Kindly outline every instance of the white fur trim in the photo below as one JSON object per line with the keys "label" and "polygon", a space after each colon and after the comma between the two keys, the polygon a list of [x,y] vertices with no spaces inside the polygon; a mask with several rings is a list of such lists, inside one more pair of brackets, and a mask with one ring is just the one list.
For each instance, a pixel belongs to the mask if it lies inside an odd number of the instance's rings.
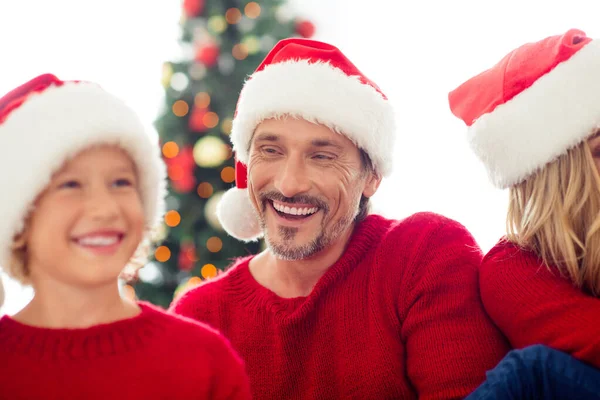
{"label": "white fur trim", "polygon": [[247,164],[249,145],[256,126],[265,119],[286,115],[290,115],[325,125],[337,132],[346,136],[369,155],[377,171],[386,177],[391,172],[395,137],[395,119],[392,107],[386,99],[374,88],[361,82],[358,76],[349,76],[339,69],[327,63],[309,63],[306,59],[273,64],[254,74],[246,83],[241,92],[237,107],[237,113],[233,122],[231,138],[236,155],[240,161]]}
{"label": "white fur trim", "polygon": [[587,138],[600,124],[600,42],[592,41],[566,61],[558,65],[551,71],[538,79],[535,83],[506,103],[499,106],[493,111],[480,117],[469,129],[469,142],[474,151],[486,166],[490,178],[495,185],[501,188],[506,188],[521,182],[535,172]]}
{"label": "white fur trim", "polygon": [[66,160],[94,144],[117,144],[129,153],[137,166],[140,177],[140,189],[148,228],[153,229],[161,223],[164,212],[164,198],[166,191],[166,169],[161,157],[158,144],[131,109],[123,102],[96,85],[88,83],[67,83],[61,86],[48,88],[41,93],[33,94],[21,106],[14,110],[0,126],[0,137],[3,141],[0,150],[0,185],[2,192],[0,200],[0,265],[7,264],[13,237],[23,229],[23,222],[33,202],[49,183],[53,174],[61,167]]}
{"label": "white fur trim", "polygon": [[217,207],[217,215],[224,230],[230,235],[238,240],[247,241],[253,241],[261,237],[262,233],[256,213],[249,198],[247,189],[241,189],[234,187],[224,193]]}

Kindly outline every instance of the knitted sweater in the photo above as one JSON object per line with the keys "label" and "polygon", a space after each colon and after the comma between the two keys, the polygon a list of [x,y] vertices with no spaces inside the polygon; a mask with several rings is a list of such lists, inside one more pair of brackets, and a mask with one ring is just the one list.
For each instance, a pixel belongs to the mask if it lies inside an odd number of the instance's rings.
{"label": "knitted sweater", "polygon": [[168,314],[146,303],[139,303],[142,311],[137,317],[83,329],[49,329],[24,325],[7,316],[0,318],[0,398],[13,400],[26,399],[103,399],[166,399],[250,399],[250,391],[243,365],[226,340],[212,330],[196,322]]}
{"label": "knitted sweater", "polygon": [[217,328],[229,339],[246,363],[254,399],[434,399],[463,398],[484,380],[486,371],[495,366],[508,350],[503,338],[485,314],[479,298],[477,271],[482,255],[478,246],[465,228],[456,222],[432,213],[419,213],[401,221],[388,220],[372,214],[356,228],[344,254],[320,279],[309,296],[289,299],[281,298],[258,283],[249,270],[249,258],[241,259],[225,274],[184,294],[172,307],[175,312],[206,322]]}
{"label": "knitted sweater", "polygon": [[533,253],[520,248],[502,239],[485,257],[481,267],[480,277],[481,295],[487,312],[516,349],[535,344],[542,344],[566,352],[583,361],[600,368],[600,299],[585,293],[577,288],[555,268],[550,269]]}

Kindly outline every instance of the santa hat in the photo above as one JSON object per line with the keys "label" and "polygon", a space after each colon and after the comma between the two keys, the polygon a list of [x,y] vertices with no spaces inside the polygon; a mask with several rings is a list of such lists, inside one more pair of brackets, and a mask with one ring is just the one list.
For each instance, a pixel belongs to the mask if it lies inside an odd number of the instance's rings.
{"label": "santa hat", "polygon": [[512,51],[493,67],[470,79],[449,94],[449,100],[451,111],[468,125],[468,139],[473,150],[486,167],[491,180],[498,188],[507,188],[523,181],[537,171],[589,137],[600,125],[600,42],[587,37],[583,31],[573,29],[562,35],[549,37],[538,42],[526,44]]}
{"label": "santa hat", "polygon": [[388,100],[375,83],[370,80],[337,48],[329,44],[308,39],[292,38],[279,41],[243,86],[237,105],[232,128],[231,139],[236,157],[236,186],[224,194],[217,210],[218,216],[222,226],[230,235],[241,240],[254,240],[261,236],[261,230],[247,192],[247,164],[249,157],[250,142],[256,126],[266,119],[287,115],[324,125],[348,138],[368,154],[377,172],[386,177],[391,172],[395,134],[395,118]]}
{"label": "santa hat", "polygon": [[147,228],[154,229],[161,223],[164,209],[164,196],[166,192],[166,174],[159,147],[133,111],[122,101],[93,83],[74,81],[62,81],[49,73],[37,77],[10,92],[0,99],[0,170],[4,171],[1,176],[0,219],[0,266],[8,265],[14,236],[23,230],[25,219],[34,201],[51,180],[53,174],[70,158],[93,144],[116,144],[129,154],[136,165],[140,181],[140,190]]}

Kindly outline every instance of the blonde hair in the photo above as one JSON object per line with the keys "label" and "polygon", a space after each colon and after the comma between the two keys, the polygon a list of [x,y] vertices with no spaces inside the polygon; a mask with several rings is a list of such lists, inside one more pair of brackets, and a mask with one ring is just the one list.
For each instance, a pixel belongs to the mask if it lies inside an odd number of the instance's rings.
{"label": "blonde hair", "polygon": [[577,287],[586,289],[596,296],[600,295],[600,176],[586,140],[521,183],[510,188],[507,221],[507,239],[520,246],[534,251],[543,261],[548,268],[556,268],[564,275],[566,274]]}

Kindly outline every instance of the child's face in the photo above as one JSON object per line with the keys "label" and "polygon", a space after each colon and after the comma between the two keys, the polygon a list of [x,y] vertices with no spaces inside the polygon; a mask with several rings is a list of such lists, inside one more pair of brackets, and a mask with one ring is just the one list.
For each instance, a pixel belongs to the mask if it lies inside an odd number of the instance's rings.
{"label": "child's face", "polygon": [[41,280],[51,280],[71,286],[95,286],[115,281],[136,250],[144,234],[144,213],[138,189],[137,174],[133,162],[125,152],[110,145],[86,149],[64,165],[38,199],[28,224],[25,234],[27,249],[27,264],[34,286]]}

